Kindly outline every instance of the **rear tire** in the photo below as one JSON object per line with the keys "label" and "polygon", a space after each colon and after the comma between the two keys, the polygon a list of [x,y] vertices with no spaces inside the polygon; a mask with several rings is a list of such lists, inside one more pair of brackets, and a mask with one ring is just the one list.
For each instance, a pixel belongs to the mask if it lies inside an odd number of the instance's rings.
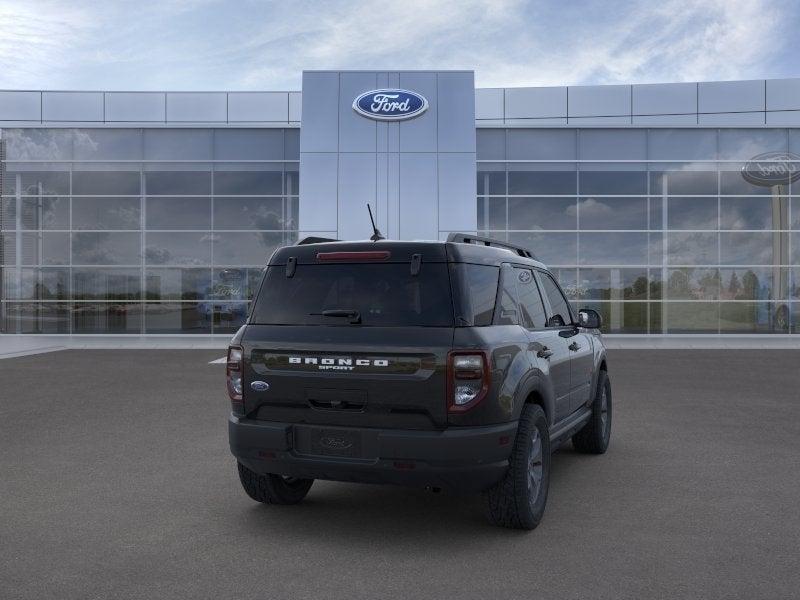
{"label": "rear tire", "polygon": [[314,480],[293,478],[272,474],[260,475],[237,462],[239,477],[243,488],[250,498],[258,502],[269,504],[287,505],[296,504],[303,500],[312,486]]}
{"label": "rear tire", "polygon": [[543,517],[548,493],[551,458],[549,432],[545,413],[539,405],[525,404],[521,415],[507,473],[502,480],[485,492],[486,512],[489,522],[504,527],[530,530],[535,528]]}
{"label": "rear tire", "polygon": [[592,414],[586,425],[572,437],[573,446],[578,452],[593,454],[602,454],[606,452],[610,441],[612,410],[611,386],[606,371],[600,370],[598,378],[598,384],[594,400],[592,404]]}

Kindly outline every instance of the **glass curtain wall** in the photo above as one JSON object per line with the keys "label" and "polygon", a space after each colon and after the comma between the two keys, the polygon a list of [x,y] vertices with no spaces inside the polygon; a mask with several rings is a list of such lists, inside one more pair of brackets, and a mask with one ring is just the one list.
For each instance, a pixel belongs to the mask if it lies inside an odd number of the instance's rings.
{"label": "glass curtain wall", "polygon": [[[602,313],[607,333],[658,334],[800,333],[800,181],[791,181],[800,171],[800,129],[478,129],[478,227],[484,235],[525,245],[553,269],[576,306],[591,307]],[[763,162],[753,163],[751,159],[761,156]]]}
{"label": "glass curtain wall", "polygon": [[298,200],[299,130],[293,129],[3,129],[2,198],[0,208],[1,262],[0,327],[3,333],[230,334],[243,322],[266,259],[277,246],[295,241],[297,234]]}

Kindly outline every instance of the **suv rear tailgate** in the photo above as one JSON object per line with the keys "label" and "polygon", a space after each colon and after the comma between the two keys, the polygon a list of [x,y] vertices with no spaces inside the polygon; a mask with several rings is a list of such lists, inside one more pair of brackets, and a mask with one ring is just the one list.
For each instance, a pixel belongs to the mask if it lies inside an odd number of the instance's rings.
{"label": "suv rear tailgate", "polygon": [[[244,410],[251,418],[300,424],[411,429],[439,429],[447,426],[446,397],[446,371],[447,353],[452,348],[453,327],[365,327],[345,325],[310,326],[272,325],[249,325],[242,339],[244,354]],[[256,392],[250,384],[256,380],[266,382],[270,388]]]}

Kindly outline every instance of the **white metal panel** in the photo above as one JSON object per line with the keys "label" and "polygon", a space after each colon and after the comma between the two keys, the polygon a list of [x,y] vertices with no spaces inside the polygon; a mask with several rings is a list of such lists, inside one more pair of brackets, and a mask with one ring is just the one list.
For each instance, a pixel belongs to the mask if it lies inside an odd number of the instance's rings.
{"label": "white metal panel", "polygon": [[69,121],[100,122],[104,121],[103,98],[103,92],[42,92],[42,113],[44,121]]}
{"label": "white metal panel", "polygon": [[519,125],[531,127],[562,125],[567,125],[568,121],[566,117],[562,117],[558,118],[546,118],[524,119],[505,119],[505,125]]}
{"label": "white metal panel", "polygon": [[777,111],[767,112],[766,115],[767,125],[786,127],[800,127],[800,110],[794,111]]}
{"label": "white metal panel", "polygon": [[301,92],[289,92],[289,122],[301,122],[301,112],[302,96]]}
{"label": "white metal panel", "polygon": [[0,121],[40,121],[41,117],[41,93],[34,91],[0,91]]}
{"label": "white metal panel", "polygon": [[[300,159],[300,181],[299,226],[304,231],[324,230],[328,231],[337,230],[337,225],[338,155],[334,153],[315,153],[301,152]],[[303,176],[303,174],[313,174],[313,177]]]}
{"label": "white metal panel", "polygon": [[359,240],[368,239],[372,232],[366,205],[370,204],[375,211],[376,175],[376,153],[339,153],[338,182],[338,229],[340,238],[347,240]]}
{"label": "white metal panel", "polygon": [[766,81],[766,110],[771,111],[796,110],[800,110],[800,78],[795,78],[791,79],[778,79]]}
{"label": "white metal panel", "polygon": [[582,86],[568,87],[568,117],[610,116],[629,115],[631,110],[631,85],[609,85],[605,86]]}
{"label": "white metal panel", "polygon": [[287,122],[289,118],[289,102],[288,93],[284,92],[229,92],[228,97],[228,122]]}
{"label": "white metal panel", "polygon": [[408,120],[399,121],[399,147],[401,152],[437,152],[437,119],[440,113],[437,104],[437,74],[433,72],[400,72],[399,77],[399,87],[418,93],[425,97],[429,103],[428,108],[423,114]]}
{"label": "white metal panel", "polygon": [[670,84],[644,84],[632,86],[632,103],[634,115],[667,115],[697,113],[697,83],[672,83]]}
{"label": "white metal panel", "polygon": [[438,133],[438,152],[475,152],[475,137],[474,74],[471,70],[464,72],[441,72],[437,73],[438,117],[436,124]]}
{"label": "white metal panel", "polygon": [[106,121],[113,122],[164,122],[166,118],[165,94],[158,92],[105,92],[105,107]]}
{"label": "white metal panel", "polygon": [[698,83],[698,112],[703,113],[741,112],[752,111],[763,111],[765,107],[765,80],[750,80],[748,81],[704,82]]}
{"label": "white metal panel", "polygon": [[227,122],[227,100],[225,92],[172,92],[167,94],[167,121],[172,122],[191,122],[195,123],[210,122]]}
{"label": "white metal panel", "polygon": [[697,125],[697,114],[686,114],[684,115],[634,115],[632,119],[634,125],[663,125],[667,126],[672,125]]}
{"label": "white metal panel", "polygon": [[498,119],[502,120],[504,117],[504,89],[500,88],[475,89],[475,113],[476,119]]}
{"label": "white metal panel", "polygon": [[475,175],[476,170],[475,155],[468,153],[443,153],[438,155],[438,229],[448,231],[465,231],[477,230],[477,221]]}
{"label": "white metal panel", "polygon": [[399,221],[399,233],[400,239],[408,240],[413,239],[436,239],[438,234],[437,179],[437,153],[401,153],[399,163],[399,178],[401,183],[399,191],[400,208]]}
{"label": "white metal panel", "polygon": [[542,87],[540,88],[506,88],[505,93],[505,119],[542,118],[567,117],[567,107],[568,87]]}
{"label": "white metal panel", "polygon": [[301,130],[301,152],[338,152],[339,79],[339,72],[303,72],[303,79],[302,112],[303,120]]}
{"label": "white metal panel", "polygon": [[376,152],[376,127],[377,121],[367,118],[353,110],[352,104],[356,97],[365,92],[376,89],[377,79],[376,74],[371,72],[341,72],[339,79],[339,108],[338,123],[339,133],[338,138],[339,142],[338,147],[339,152]]}
{"label": "white metal panel", "polygon": [[574,117],[570,116],[568,120],[568,124],[577,126],[598,125],[606,126],[611,125],[622,125],[631,124],[631,116],[615,116],[593,117]]}
{"label": "white metal panel", "polygon": [[726,126],[747,126],[764,125],[765,121],[765,112],[742,112],[740,113],[726,113],[700,114],[698,118],[700,125]]}

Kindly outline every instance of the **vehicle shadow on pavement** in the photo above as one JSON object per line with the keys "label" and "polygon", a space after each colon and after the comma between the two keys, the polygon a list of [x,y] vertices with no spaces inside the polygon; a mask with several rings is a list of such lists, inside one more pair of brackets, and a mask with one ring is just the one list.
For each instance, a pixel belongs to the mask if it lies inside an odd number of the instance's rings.
{"label": "vehicle shadow on pavement", "polygon": [[[349,543],[375,544],[376,536],[405,537],[421,537],[450,548],[455,538],[469,538],[473,540],[477,534],[486,538],[530,533],[499,528],[489,524],[484,516],[483,497],[479,494],[465,494],[445,491],[438,493],[420,489],[389,485],[378,485],[317,481],[303,502],[294,506],[254,505],[242,515],[242,527],[252,535],[275,535],[290,534],[295,538],[307,536],[310,540],[325,536],[348,538]],[[570,477],[569,463],[576,460],[591,460],[567,447],[553,454],[550,495],[558,495],[558,488],[564,480]],[[549,520],[546,515],[543,525]]]}

